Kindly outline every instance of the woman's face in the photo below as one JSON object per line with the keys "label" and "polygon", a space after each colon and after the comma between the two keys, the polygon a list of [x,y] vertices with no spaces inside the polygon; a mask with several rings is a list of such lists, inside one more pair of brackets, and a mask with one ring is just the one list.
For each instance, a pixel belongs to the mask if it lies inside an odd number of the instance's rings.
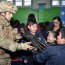
{"label": "woman's face", "polygon": [[54,26],[57,26],[55,27],[60,26],[60,22],[56,19],[54,21]]}

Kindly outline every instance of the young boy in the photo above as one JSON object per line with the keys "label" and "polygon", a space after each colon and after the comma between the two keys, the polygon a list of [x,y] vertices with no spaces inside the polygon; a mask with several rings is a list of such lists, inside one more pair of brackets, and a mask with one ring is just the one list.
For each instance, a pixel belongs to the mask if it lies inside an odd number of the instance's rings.
{"label": "young boy", "polygon": [[[38,32],[38,25],[36,21],[31,21],[27,23],[28,32],[34,36],[38,39],[45,42],[45,40],[44,40],[43,35],[40,32]],[[38,63],[34,62],[34,65],[39,65]],[[40,65],[41,65],[41,64]]]}
{"label": "young boy", "polygon": [[[42,35],[42,34],[37,31],[38,27],[37,28],[38,25],[36,21],[30,21],[28,22],[27,23],[27,28],[25,32],[27,35],[27,32],[31,34],[40,40],[44,40],[43,36]],[[25,53],[25,57],[23,59],[27,61],[28,65],[33,65],[32,55],[31,52],[27,51],[29,52],[26,51]],[[30,40],[23,39],[25,42],[30,41]],[[20,56],[23,57],[23,56],[24,55]],[[21,39],[21,41],[22,41],[22,40]],[[37,63],[36,62],[36,64],[37,64]]]}
{"label": "young boy", "polygon": [[41,40],[43,40],[44,39],[41,33],[38,32],[38,25],[36,21],[31,21],[27,23],[27,28],[29,33]]}

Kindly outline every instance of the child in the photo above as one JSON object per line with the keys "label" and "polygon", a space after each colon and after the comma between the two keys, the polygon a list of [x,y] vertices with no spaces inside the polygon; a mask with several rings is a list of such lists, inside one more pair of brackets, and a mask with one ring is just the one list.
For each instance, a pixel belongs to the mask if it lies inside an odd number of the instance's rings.
{"label": "child", "polygon": [[[41,40],[44,40],[43,35],[40,35],[42,34],[37,31],[38,27],[38,25],[36,21],[31,21],[27,22],[27,24],[26,31],[23,32],[27,33],[27,32],[31,34],[37,38]],[[23,57],[24,61],[25,64],[28,65],[26,64],[30,65],[33,65],[33,58],[32,59],[33,55],[32,52],[28,51],[23,51],[25,52],[24,55],[25,53],[24,57],[22,54],[21,57]],[[23,38],[23,39],[24,42],[31,41]],[[39,64],[35,63],[34,64],[38,65]],[[22,40],[21,41],[22,43]],[[26,63],[26,62],[27,62],[28,63]]]}
{"label": "child", "polygon": [[54,31],[49,31],[48,34],[47,39],[47,43],[50,45],[54,45],[56,41],[56,35]]}
{"label": "child", "polygon": [[42,34],[39,32],[38,31],[38,25],[36,21],[31,21],[27,23],[27,28],[29,33],[33,35],[39,39],[42,40],[44,39]]}
{"label": "child", "polygon": [[[28,32],[34,36],[38,39],[45,42],[45,41],[42,34],[39,32],[38,31],[38,25],[36,21],[31,21],[27,23]],[[42,65],[42,64],[35,62],[32,63],[35,65]]]}

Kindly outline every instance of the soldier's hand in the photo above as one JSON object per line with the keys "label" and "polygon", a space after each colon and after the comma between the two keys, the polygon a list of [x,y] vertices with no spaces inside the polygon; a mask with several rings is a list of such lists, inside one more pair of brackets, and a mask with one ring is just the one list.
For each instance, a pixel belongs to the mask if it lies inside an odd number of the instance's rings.
{"label": "soldier's hand", "polygon": [[27,49],[32,50],[34,48],[31,46],[30,45],[31,42],[27,42],[19,44],[18,49],[27,50]]}
{"label": "soldier's hand", "polygon": [[28,48],[28,50],[32,50],[34,48],[31,46],[30,45],[31,42],[25,42],[23,45],[26,51]]}

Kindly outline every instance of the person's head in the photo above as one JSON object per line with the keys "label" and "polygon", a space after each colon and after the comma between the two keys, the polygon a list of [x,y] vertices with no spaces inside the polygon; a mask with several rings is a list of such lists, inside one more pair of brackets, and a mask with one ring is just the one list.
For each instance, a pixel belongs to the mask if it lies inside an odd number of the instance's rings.
{"label": "person's head", "polygon": [[28,17],[27,22],[34,21],[36,21],[35,15],[32,13],[28,15]]}
{"label": "person's head", "polygon": [[4,1],[0,2],[0,15],[4,16],[9,22],[12,17],[14,12],[15,13],[17,11],[17,7],[13,4],[7,1]]}
{"label": "person's head", "polygon": [[53,22],[54,26],[57,26],[55,27],[60,26],[62,25],[62,23],[61,18],[58,16],[57,16],[53,18]]}
{"label": "person's head", "polygon": [[57,37],[57,44],[65,44],[65,28],[62,28],[60,31],[58,36]]}
{"label": "person's head", "polygon": [[55,41],[56,43],[56,33],[54,31],[50,31],[48,32],[47,41],[48,43],[52,43],[52,45]]}
{"label": "person's head", "polygon": [[20,24],[19,20],[14,20],[16,21],[11,21],[10,23],[13,29],[12,31],[15,35],[16,34],[19,32],[19,28]]}
{"label": "person's head", "polygon": [[31,22],[27,22],[27,26],[29,31],[32,33],[36,33],[37,29],[37,22],[35,21],[29,21]]}

